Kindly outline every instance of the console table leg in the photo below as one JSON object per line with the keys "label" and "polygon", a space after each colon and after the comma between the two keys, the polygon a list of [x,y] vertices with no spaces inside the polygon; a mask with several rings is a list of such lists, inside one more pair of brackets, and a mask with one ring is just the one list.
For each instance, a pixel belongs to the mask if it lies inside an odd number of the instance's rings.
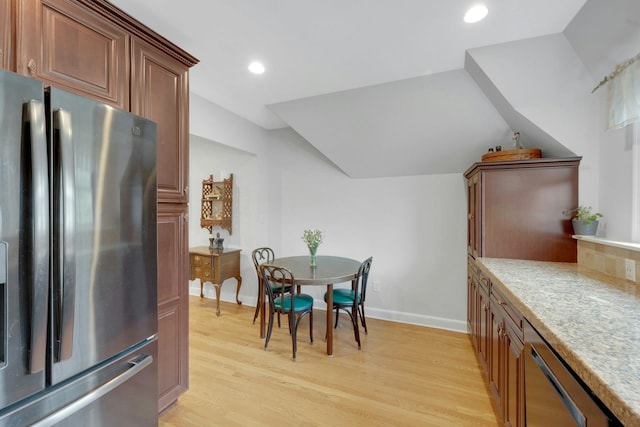
{"label": "console table leg", "polygon": [[214,286],[216,294],[216,315],[219,316],[220,316],[220,300],[221,284],[214,284]]}
{"label": "console table leg", "polygon": [[200,298],[203,298],[204,297],[203,292],[203,288],[204,280],[202,279],[200,279],[200,286],[201,290],[200,294]]}

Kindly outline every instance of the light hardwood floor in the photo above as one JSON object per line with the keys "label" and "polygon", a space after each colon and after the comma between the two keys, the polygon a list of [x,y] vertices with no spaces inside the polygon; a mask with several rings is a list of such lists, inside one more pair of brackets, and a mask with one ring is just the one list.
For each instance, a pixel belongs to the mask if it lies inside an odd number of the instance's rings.
{"label": "light hardwood floor", "polygon": [[341,315],[340,324],[334,334],[334,357],[327,357],[324,336],[325,311],[314,310],[314,345],[309,344],[307,320],[298,329],[298,348],[296,362],[292,362],[291,341],[285,322],[281,329],[274,328],[268,351],[264,351],[264,341],[259,338],[258,324],[252,325],[254,307],[221,302],[221,317],[215,317],[215,300],[190,296],[190,390],[161,414],[159,425],[163,427],[230,426],[499,426],[468,336],[464,334],[368,318],[368,335],[361,334],[362,349],[358,351],[348,317]]}

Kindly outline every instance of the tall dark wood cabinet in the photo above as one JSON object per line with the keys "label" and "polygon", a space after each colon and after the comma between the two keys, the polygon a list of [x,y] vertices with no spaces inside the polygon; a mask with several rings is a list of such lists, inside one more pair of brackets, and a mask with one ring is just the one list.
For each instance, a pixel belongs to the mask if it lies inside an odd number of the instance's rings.
{"label": "tall dark wood cabinet", "polygon": [[0,66],[43,82],[149,118],[157,123],[158,245],[158,328],[159,411],[173,403],[188,387],[188,228],[187,224],[188,180],[189,97],[188,76],[189,68],[197,63],[197,59],[104,0],[0,0]]}
{"label": "tall dark wood cabinet", "polygon": [[[188,98],[188,66],[145,41],[134,37],[132,41],[131,85],[131,106],[132,112],[156,121],[158,128],[157,148],[158,152],[157,177],[159,209],[158,216],[158,245],[159,261],[158,268],[159,390],[159,406],[162,411],[188,389],[188,285],[188,199]],[[175,264],[162,265],[165,258],[176,260]]]}
{"label": "tall dark wood cabinet", "polygon": [[567,262],[577,262],[577,246],[572,236],[571,219],[562,213],[578,205],[578,170],[580,157],[563,159],[544,159],[475,163],[464,173],[467,180],[467,246],[468,252],[467,297],[467,322],[470,336],[493,397],[496,412],[506,426],[524,427],[524,407],[523,318],[504,296],[493,286],[476,265],[476,257],[488,257]]}

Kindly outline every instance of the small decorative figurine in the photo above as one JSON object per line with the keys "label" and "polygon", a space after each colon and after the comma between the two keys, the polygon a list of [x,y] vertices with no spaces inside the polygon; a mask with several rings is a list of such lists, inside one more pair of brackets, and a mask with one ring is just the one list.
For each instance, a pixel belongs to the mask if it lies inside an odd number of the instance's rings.
{"label": "small decorative figurine", "polygon": [[512,139],[514,142],[514,148],[517,149],[524,149],[524,147],[520,141],[520,132],[514,132]]}

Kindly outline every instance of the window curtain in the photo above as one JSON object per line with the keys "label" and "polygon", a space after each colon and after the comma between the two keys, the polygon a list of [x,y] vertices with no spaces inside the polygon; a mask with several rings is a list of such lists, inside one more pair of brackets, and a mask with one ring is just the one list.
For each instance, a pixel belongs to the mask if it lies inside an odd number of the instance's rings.
{"label": "window curtain", "polygon": [[608,125],[609,129],[617,129],[631,124],[640,122],[640,61],[637,60],[620,72],[609,84],[609,121]]}
{"label": "window curtain", "polygon": [[618,129],[634,123],[640,123],[640,54],[635,57],[628,60],[623,63],[618,65],[615,70],[601,81],[594,91],[606,83],[608,83],[608,101],[609,107],[608,130]]}

